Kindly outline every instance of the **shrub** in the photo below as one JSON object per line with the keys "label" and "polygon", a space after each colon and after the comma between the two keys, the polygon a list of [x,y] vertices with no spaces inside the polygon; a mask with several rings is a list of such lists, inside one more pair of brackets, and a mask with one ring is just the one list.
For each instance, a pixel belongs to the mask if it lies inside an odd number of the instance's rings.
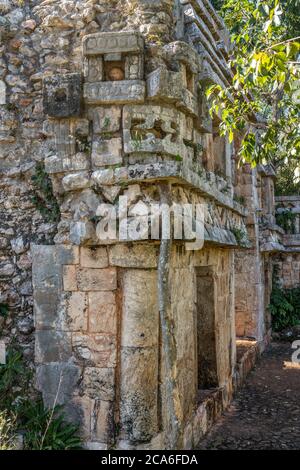
{"label": "shrub", "polygon": [[279,332],[286,328],[294,326],[300,323],[300,288],[286,289],[282,289],[275,283],[271,296],[271,302],[269,307],[272,315],[272,323],[274,331]]}
{"label": "shrub", "polygon": [[11,415],[6,411],[1,411],[0,414],[0,451],[7,450],[13,450],[16,439],[15,423],[15,417]]}
{"label": "shrub", "polygon": [[35,398],[27,399],[28,391],[30,387],[30,380],[32,376],[32,372],[26,368],[21,351],[11,348],[8,351],[6,364],[0,364],[0,450],[13,448],[17,431],[21,430],[24,437],[24,449],[29,450],[72,450],[81,448],[81,441],[78,432],[78,427],[66,421],[62,406],[55,406],[51,409],[46,408],[40,398]]}

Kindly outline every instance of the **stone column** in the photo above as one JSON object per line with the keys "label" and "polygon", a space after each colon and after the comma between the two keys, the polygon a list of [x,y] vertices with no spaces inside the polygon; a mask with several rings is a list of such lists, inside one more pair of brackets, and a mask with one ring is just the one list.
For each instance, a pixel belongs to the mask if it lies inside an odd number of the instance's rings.
{"label": "stone column", "polygon": [[159,316],[157,301],[157,274],[155,270],[132,269],[125,271],[123,281],[123,307],[121,341],[121,364],[120,407],[121,437],[132,442],[141,441],[149,441],[158,431],[157,409],[158,397],[158,370]]}

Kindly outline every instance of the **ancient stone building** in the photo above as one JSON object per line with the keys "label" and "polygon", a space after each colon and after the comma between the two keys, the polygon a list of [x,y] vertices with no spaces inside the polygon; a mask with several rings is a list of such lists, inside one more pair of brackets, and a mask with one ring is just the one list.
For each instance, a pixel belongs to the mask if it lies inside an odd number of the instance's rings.
{"label": "ancient stone building", "polygon": [[[219,134],[219,116],[210,117],[204,91],[207,83],[228,85],[232,76],[226,65],[230,48],[228,32],[208,0],[10,0],[0,0],[1,59],[0,64],[0,196],[1,200],[0,259],[1,302],[8,302],[12,314],[2,323],[1,341],[7,345],[14,339],[19,342],[29,363],[34,364],[37,389],[42,393],[45,404],[52,407],[54,400],[65,405],[68,417],[79,423],[88,448],[164,448],[170,446],[168,431],[171,421],[167,381],[168,374],[161,327],[159,298],[165,295],[173,345],[173,387],[176,397],[176,421],[179,429],[177,447],[190,448],[197,443],[228,404],[247,367],[268,340],[271,325],[267,312],[271,286],[273,253],[282,250],[281,233],[275,223],[274,174],[271,168],[237,168],[236,147]],[[119,216],[118,222],[127,230],[137,214],[121,212],[120,196],[126,196],[129,206],[141,209],[161,202],[205,205],[205,244],[201,249],[188,249],[186,239],[171,242],[167,279],[162,282],[159,275],[163,243],[142,233],[133,240],[105,239],[100,237],[103,203]],[[247,345],[254,345],[246,364],[236,352],[236,335],[250,341],[238,341],[243,353]]]}

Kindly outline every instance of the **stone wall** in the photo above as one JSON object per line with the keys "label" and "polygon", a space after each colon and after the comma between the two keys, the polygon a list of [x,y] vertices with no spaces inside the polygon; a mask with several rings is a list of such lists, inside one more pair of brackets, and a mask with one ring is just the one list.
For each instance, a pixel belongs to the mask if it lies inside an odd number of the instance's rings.
{"label": "stone wall", "polygon": [[[238,149],[218,133],[219,118],[210,116],[205,96],[205,87],[214,82],[226,87],[232,78],[226,62],[230,51],[229,38],[223,23],[207,0],[45,1],[0,1],[1,15],[0,112],[0,196],[3,208],[0,244],[2,250],[0,262],[1,301],[10,304],[10,316],[2,324],[1,339],[7,344],[16,339],[21,345],[32,368],[35,348],[36,385],[48,407],[56,401],[65,405],[68,418],[79,423],[88,448],[129,447],[165,448],[166,444],[167,414],[164,358],[162,353],[158,293],[157,269],[160,241],[148,239],[148,223],[137,233],[134,216],[147,206],[161,203],[160,187],[168,185],[171,203],[204,205],[204,249],[189,251],[184,240],[174,240],[169,268],[169,294],[168,311],[172,321],[176,346],[176,380],[180,396],[182,447],[191,448],[228,404],[232,395],[236,359],[235,336],[235,315],[239,335],[263,339],[267,330],[264,313],[269,290],[264,290],[269,257],[278,241],[272,217],[272,175],[264,168],[257,172],[246,167],[239,174],[235,159]],[[118,215],[120,226],[136,234],[133,240],[120,242],[117,231],[113,239],[101,239],[104,221],[103,205]],[[265,217],[264,234],[261,233],[257,208],[262,208]],[[127,198],[130,212],[123,214],[119,196]]]}

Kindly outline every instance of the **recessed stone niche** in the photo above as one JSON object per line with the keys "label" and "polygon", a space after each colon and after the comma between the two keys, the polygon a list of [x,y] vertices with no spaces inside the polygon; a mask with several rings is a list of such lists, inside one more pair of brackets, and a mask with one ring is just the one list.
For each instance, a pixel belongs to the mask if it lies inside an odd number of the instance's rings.
{"label": "recessed stone niche", "polygon": [[84,76],[85,74],[84,98],[88,104],[121,104],[131,102],[144,103],[145,95],[144,68],[144,42],[143,38],[140,34],[131,32],[122,32],[120,33],[99,33],[85,36],[83,43],[83,53],[85,57]]}
{"label": "recessed stone niche", "polygon": [[71,73],[69,74],[58,75],[45,78],[43,84],[43,103],[45,114],[51,117],[59,118],[76,117],[80,116],[81,110],[82,86],[82,81],[81,74],[77,73]]}

